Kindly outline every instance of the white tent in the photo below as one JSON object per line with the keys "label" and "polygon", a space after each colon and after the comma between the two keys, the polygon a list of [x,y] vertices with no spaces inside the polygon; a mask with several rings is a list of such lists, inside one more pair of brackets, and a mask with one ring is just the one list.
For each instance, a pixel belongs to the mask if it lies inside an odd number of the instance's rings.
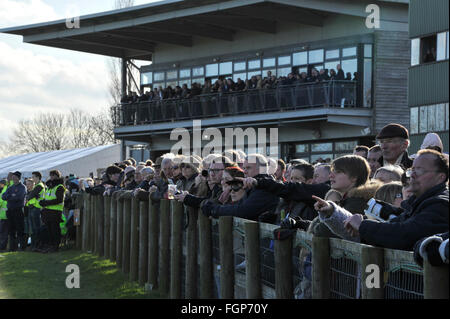
{"label": "white tent", "polygon": [[56,169],[60,171],[64,177],[74,173],[77,177],[88,177],[90,172],[97,176],[97,169],[106,167],[116,162],[120,161],[120,144],[93,147],[76,149],[42,152],[11,156],[0,160],[0,178],[6,178],[9,172],[20,171],[23,178],[31,177],[33,171],[40,171],[44,180],[47,179],[50,171]]}

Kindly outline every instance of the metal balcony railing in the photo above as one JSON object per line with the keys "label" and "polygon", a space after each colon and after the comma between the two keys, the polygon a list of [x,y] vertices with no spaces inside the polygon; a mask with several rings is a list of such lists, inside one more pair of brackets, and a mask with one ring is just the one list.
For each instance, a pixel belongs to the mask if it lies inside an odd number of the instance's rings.
{"label": "metal balcony railing", "polygon": [[185,99],[176,98],[132,103],[125,103],[113,107],[114,121],[116,127],[123,126],[137,125],[186,120],[194,118],[202,118],[224,116],[231,116],[245,114],[284,111],[316,107],[357,107],[359,104],[357,100],[357,81],[324,81],[316,83],[305,83],[266,89],[255,89],[237,92],[207,94]]}

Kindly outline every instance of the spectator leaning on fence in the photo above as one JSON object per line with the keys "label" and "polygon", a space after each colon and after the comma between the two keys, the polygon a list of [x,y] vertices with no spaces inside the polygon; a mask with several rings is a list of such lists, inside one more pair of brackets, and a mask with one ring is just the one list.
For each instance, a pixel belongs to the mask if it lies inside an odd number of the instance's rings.
{"label": "spectator leaning on fence", "polygon": [[2,195],[2,199],[7,202],[7,210],[6,214],[9,222],[9,229],[10,251],[16,251],[19,245],[20,250],[24,250],[26,248],[26,244],[24,236],[24,214],[23,210],[25,201],[26,191],[26,187],[22,184],[21,179],[21,173],[17,171],[11,174],[10,177],[13,183],[7,189]]}
{"label": "spectator leaning on fence", "polygon": [[447,265],[449,264],[449,232],[445,232],[447,233],[432,235],[434,236],[427,237],[420,240],[415,244],[414,251],[414,258],[417,263],[423,268],[423,261],[426,260],[433,266],[437,267]]}
{"label": "spectator leaning on fence", "polygon": [[359,237],[362,243],[388,248],[406,250],[412,250],[416,242],[421,238],[435,234],[447,232],[449,228],[448,188],[447,184],[449,172],[448,160],[439,152],[432,150],[421,150],[414,161],[412,169],[407,172],[410,177],[410,189],[414,195],[401,203],[401,209],[387,206],[386,211],[400,213],[397,217],[385,222],[370,220],[364,220],[361,214],[352,215],[348,211],[330,203],[318,200],[318,206],[325,219],[332,219],[344,215],[348,216],[343,225],[354,238]]}

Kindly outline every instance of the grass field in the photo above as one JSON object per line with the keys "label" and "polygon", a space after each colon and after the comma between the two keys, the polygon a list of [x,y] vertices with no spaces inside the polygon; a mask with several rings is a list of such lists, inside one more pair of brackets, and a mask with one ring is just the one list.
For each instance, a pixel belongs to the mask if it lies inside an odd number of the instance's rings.
{"label": "grass field", "polygon": [[[27,252],[0,253],[0,299],[22,298],[27,299],[33,298],[46,299],[110,299],[125,298],[148,299],[162,298],[155,292],[147,292],[136,283],[130,282],[127,277],[117,268],[116,264],[94,255],[75,250],[67,250],[56,253],[46,254]],[[65,273],[68,264],[75,264],[79,266],[80,274],[80,288],[74,288],[70,289],[66,287],[66,278],[72,273]]]}

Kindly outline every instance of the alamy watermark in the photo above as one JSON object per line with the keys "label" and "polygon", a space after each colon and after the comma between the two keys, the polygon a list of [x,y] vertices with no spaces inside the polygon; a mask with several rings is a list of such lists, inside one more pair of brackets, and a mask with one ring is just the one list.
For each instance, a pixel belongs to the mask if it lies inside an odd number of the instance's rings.
{"label": "alamy watermark", "polygon": [[77,5],[69,5],[66,9],[65,15],[67,16],[65,24],[68,29],[79,29],[80,27],[80,15],[79,13],[80,11]]}
{"label": "alamy watermark", "polygon": [[380,27],[380,9],[378,5],[374,4],[368,4],[366,8],[366,13],[370,13],[366,18],[365,24],[367,28],[372,29],[379,29]]}
{"label": "alamy watermark", "polygon": [[79,266],[75,264],[70,264],[66,266],[66,270],[65,271],[66,273],[70,273],[66,278],[65,283],[67,288],[71,289],[74,288],[80,288],[80,273]]}

